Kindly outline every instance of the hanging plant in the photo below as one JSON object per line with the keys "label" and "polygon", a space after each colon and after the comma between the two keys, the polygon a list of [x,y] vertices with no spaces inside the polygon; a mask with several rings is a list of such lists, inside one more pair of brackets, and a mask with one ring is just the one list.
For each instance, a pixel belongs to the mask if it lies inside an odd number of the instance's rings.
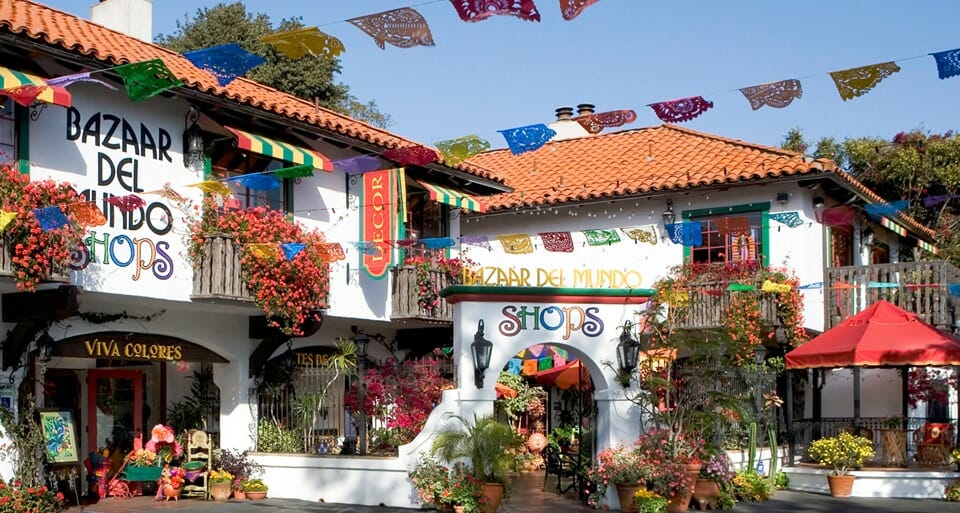
{"label": "hanging plant", "polygon": [[753,356],[755,349],[763,343],[761,337],[761,327],[760,302],[756,292],[734,292],[724,316],[724,324],[729,340],[728,353],[735,363],[740,364],[750,360]]}
{"label": "hanging plant", "polygon": [[[324,250],[325,237],[315,230],[308,230],[279,211],[258,207],[242,210],[223,211],[211,197],[204,200],[201,217],[190,226],[191,238],[189,256],[196,267],[202,260],[205,236],[212,233],[223,233],[233,236],[234,240],[242,249],[240,259],[242,277],[256,304],[266,313],[269,323],[288,335],[297,336],[303,334],[302,327],[307,321],[318,320],[316,311],[325,307],[329,286],[328,256]],[[291,259],[286,259],[279,249],[282,243],[304,243],[305,247]],[[273,248],[268,251],[260,251],[266,247]]]}
{"label": "hanging plant", "polygon": [[[49,180],[31,181],[29,175],[20,173],[3,163],[0,167],[0,206],[4,211],[16,213],[16,217],[5,227],[4,236],[10,256],[13,277],[20,291],[34,291],[38,283],[47,280],[56,273],[65,271],[71,259],[71,251],[82,244],[83,230],[70,213],[70,206],[85,202],[68,183]],[[42,229],[32,209],[58,206],[70,222],[62,227],[49,230]]]}
{"label": "hanging plant", "polygon": [[438,253],[432,258],[418,256],[406,258],[403,265],[415,267],[416,276],[416,288],[419,309],[426,314],[433,314],[435,310],[439,308],[441,303],[440,292],[440,285],[435,282],[432,272],[441,272],[447,275],[450,284],[460,284],[463,269],[472,267],[475,263],[463,255],[452,258],[446,258],[442,253]]}

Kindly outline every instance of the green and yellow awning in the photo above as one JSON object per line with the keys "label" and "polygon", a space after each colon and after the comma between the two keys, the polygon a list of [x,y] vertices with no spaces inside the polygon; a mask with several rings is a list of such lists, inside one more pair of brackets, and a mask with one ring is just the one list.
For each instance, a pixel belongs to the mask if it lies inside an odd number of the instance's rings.
{"label": "green and yellow awning", "polygon": [[428,191],[430,199],[432,200],[469,211],[478,212],[485,212],[486,206],[474,197],[459,190],[441,186],[420,180],[415,180],[416,183]]}
{"label": "green and yellow awning", "polygon": [[5,89],[13,89],[25,86],[33,86],[42,88],[36,99],[43,102],[68,107],[72,105],[72,99],[70,94],[64,87],[49,86],[43,78],[24,72],[0,66],[0,90]]}
{"label": "green and yellow awning", "polygon": [[226,126],[226,128],[236,136],[238,147],[256,153],[299,165],[311,165],[316,169],[328,172],[333,172],[334,168],[331,160],[315,150],[277,140],[261,135]]}

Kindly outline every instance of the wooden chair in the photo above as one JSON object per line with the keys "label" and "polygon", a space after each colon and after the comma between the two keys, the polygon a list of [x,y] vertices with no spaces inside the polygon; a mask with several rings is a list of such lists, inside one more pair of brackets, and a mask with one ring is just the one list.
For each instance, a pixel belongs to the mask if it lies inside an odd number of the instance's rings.
{"label": "wooden chair", "polygon": [[914,431],[914,440],[916,448],[916,459],[919,465],[927,467],[940,467],[950,465],[950,453],[953,448],[954,428],[952,424],[944,423],[926,423],[925,425]]}
{"label": "wooden chair", "polygon": [[182,466],[185,474],[185,481],[182,487],[181,496],[190,497],[202,497],[209,500],[209,480],[210,462],[212,455],[212,444],[209,437],[203,430],[191,430],[186,433],[185,462]]}

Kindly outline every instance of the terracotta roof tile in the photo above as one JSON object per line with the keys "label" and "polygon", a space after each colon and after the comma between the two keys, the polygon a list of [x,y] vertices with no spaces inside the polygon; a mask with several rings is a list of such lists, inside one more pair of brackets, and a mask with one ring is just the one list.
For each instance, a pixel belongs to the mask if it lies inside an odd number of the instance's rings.
{"label": "terracotta roof tile", "polygon": [[[323,108],[318,108],[314,104],[247,79],[239,78],[222,88],[211,74],[195,67],[181,55],[156,45],[148,43],[62,11],[27,0],[5,0],[0,3],[0,29],[91,58],[105,64],[104,68],[126,63],[162,58],[168,68],[184,82],[184,86],[222,99],[252,106],[384,148],[392,148],[418,144],[414,141]],[[502,183],[502,179],[477,164],[464,163],[453,167],[478,177]]]}
{"label": "terracotta roof tile", "polygon": [[488,211],[585,201],[594,199],[687,189],[696,187],[838,170],[836,164],[824,159],[809,161],[799,154],[777,148],[763,146],[696,131],[674,125],[652,127],[548,143],[537,151],[514,155],[508,150],[491,151],[472,158],[471,163],[497,170],[515,192],[500,194],[487,199]]}

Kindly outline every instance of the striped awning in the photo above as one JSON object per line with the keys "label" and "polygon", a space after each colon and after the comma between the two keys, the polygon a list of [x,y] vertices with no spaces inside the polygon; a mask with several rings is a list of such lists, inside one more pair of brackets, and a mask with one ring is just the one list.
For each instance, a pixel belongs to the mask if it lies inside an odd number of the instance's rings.
{"label": "striped awning", "polygon": [[939,251],[937,247],[933,245],[922,240],[918,240],[918,247],[934,255],[937,255]]}
{"label": "striped awning", "polygon": [[72,106],[72,99],[70,94],[64,87],[48,86],[43,78],[24,72],[0,66],[0,89],[12,89],[24,86],[34,86],[43,88],[37,98],[37,101],[68,107]]}
{"label": "striped awning", "polygon": [[892,231],[898,235],[904,237],[908,236],[908,232],[906,228],[899,224],[893,221],[886,217],[881,216],[880,220],[883,227],[888,229]]}
{"label": "striped awning", "polygon": [[481,212],[485,212],[486,206],[474,197],[461,191],[454,189],[433,184],[420,180],[413,180],[419,185],[428,191],[430,199],[442,203],[463,209],[468,211]]}
{"label": "striped awning", "polygon": [[257,134],[226,126],[226,128],[236,136],[238,147],[256,153],[299,165],[311,165],[316,169],[332,173],[334,169],[331,159],[312,149],[281,141]]}

